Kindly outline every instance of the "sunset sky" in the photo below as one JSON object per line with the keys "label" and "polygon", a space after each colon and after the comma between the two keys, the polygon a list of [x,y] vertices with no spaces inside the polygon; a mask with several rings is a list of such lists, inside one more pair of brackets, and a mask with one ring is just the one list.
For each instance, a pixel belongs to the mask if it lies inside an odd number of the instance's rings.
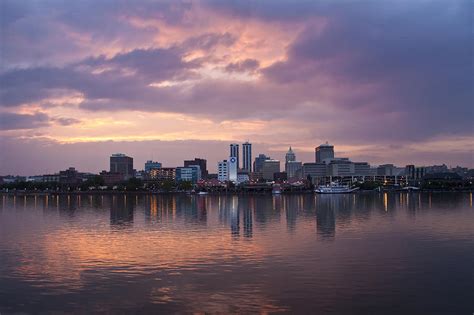
{"label": "sunset sky", "polygon": [[0,0],[0,175],[14,174],[27,175],[50,173],[73,165],[81,171],[96,172],[107,168],[110,153],[123,152],[135,158],[135,168],[142,169],[144,161],[151,158],[163,162],[165,166],[180,166],[185,158],[207,157],[210,170],[214,172],[216,161],[228,158],[228,143],[249,141],[254,144],[254,154],[263,153],[281,160],[289,145],[293,147],[299,160],[314,161],[314,147],[326,141],[335,145],[336,155],[377,164],[385,163],[426,165],[443,163],[473,167],[474,130],[473,53],[473,1],[344,1],[120,1],[12,1]]}

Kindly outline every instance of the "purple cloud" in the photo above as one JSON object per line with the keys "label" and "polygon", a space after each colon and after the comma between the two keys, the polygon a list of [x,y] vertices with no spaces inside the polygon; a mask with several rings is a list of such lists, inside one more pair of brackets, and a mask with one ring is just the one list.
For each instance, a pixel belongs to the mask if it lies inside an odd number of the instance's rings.
{"label": "purple cloud", "polygon": [[30,129],[34,129],[45,126],[49,125],[49,117],[45,114],[41,113],[31,114],[2,113],[0,114],[0,130],[7,130]]}
{"label": "purple cloud", "polygon": [[[211,119],[217,123],[223,120],[262,120],[292,125],[309,141],[322,138],[353,144],[390,142],[397,145],[442,136],[472,136],[473,105],[474,101],[470,1],[454,1],[404,2],[398,1],[328,2],[286,1],[232,2],[214,1],[190,2],[183,1],[145,2],[132,5],[125,1],[78,2],[70,3],[51,1],[32,3],[13,1],[2,1],[2,63],[0,67],[0,106],[8,107],[10,111],[21,105],[36,103],[51,108],[49,99],[70,93],[81,94],[85,99],[79,106],[86,116],[96,111],[109,112],[125,110],[180,113]],[[253,22],[300,30],[286,48],[286,57],[272,64],[251,55],[240,55],[240,30],[224,23],[211,27],[212,19],[196,20],[190,17],[196,8],[224,21]],[[133,19],[161,22],[181,30],[193,31],[193,37],[163,46],[157,45],[156,37],[168,35],[154,23],[138,26],[129,22]],[[14,117],[2,121],[9,127],[30,125],[36,128],[48,123],[67,124],[76,122],[42,117]],[[237,80],[230,75],[222,79],[203,75],[206,71],[212,72],[260,74],[251,81]],[[93,50],[93,43],[122,43],[120,52],[103,54]],[[167,85],[155,85],[167,81],[174,81]]]}
{"label": "purple cloud", "polygon": [[260,64],[258,60],[252,59],[245,59],[245,60],[238,62],[228,64],[224,69],[228,72],[253,72],[257,70],[259,68]]}

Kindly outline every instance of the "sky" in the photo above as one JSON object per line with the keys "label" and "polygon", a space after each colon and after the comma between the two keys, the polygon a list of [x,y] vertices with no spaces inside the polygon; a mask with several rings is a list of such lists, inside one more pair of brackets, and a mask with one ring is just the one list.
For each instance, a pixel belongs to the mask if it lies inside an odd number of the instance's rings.
{"label": "sky", "polygon": [[14,174],[27,175],[50,173],[73,166],[82,171],[97,172],[107,168],[110,154],[120,152],[135,157],[135,168],[142,169],[146,159],[162,161],[165,166],[181,166],[183,160],[198,157],[206,158],[211,171],[215,170],[217,161],[228,158],[230,142],[253,142],[253,154],[263,153],[282,160],[290,144],[300,161],[314,162],[314,148],[327,141],[335,145],[336,155],[376,165],[386,163],[423,165],[442,164],[474,167],[473,1],[448,1],[409,0],[365,1],[264,0],[258,1],[123,1],[0,0],[0,175]]}

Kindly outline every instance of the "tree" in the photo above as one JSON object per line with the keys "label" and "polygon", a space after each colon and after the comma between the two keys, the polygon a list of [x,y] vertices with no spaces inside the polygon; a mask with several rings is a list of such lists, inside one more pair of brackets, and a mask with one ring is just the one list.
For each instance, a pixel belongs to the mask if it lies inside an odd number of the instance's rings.
{"label": "tree", "polygon": [[190,190],[194,187],[193,186],[192,182],[188,181],[179,181],[178,184],[178,189],[183,190]]}
{"label": "tree", "polygon": [[126,182],[125,186],[127,191],[135,191],[140,189],[143,187],[143,183],[141,179],[135,178],[131,178]]}
{"label": "tree", "polygon": [[171,191],[173,189],[175,185],[174,181],[170,180],[163,180],[165,181],[161,182],[161,189],[167,192]]}

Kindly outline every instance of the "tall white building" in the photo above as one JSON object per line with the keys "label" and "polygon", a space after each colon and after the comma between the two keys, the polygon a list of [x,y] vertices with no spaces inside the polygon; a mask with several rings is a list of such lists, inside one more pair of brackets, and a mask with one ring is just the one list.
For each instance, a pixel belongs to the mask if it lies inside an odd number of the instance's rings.
{"label": "tall white building", "polygon": [[290,179],[295,179],[299,173],[301,177],[301,172],[297,172],[300,171],[302,168],[302,162],[298,161],[288,161],[285,165],[285,171],[287,174],[287,178]]}
{"label": "tall white building", "polygon": [[287,178],[290,179],[294,179],[299,171],[300,171],[302,167],[302,163],[298,161],[296,161],[296,156],[291,147],[291,145],[285,156],[285,171],[287,174]]}
{"label": "tall white building", "polygon": [[237,181],[238,165],[238,161],[236,157],[230,156],[228,162],[228,180],[233,182],[236,183]]}
{"label": "tall white building", "polygon": [[287,163],[291,161],[296,161],[296,157],[295,154],[292,149],[290,145],[288,152],[287,150],[287,152],[285,156],[285,163]]}
{"label": "tall white building", "polygon": [[223,161],[218,162],[218,180],[221,181],[228,181],[229,179],[228,166],[228,162],[227,160],[223,160]]}
{"label": "tall white building", "polygon": [[252,172],[252,144],[248,142],[246,142],[242,145],[243,153],[243,168],[242,166],[243,171],[248,172],[248,173]]}
{"label": "tall white building", "polygon": [[235,144],[230,144],[230,157],[234,157],[236,158],[236,162],[237,168],[238,169],[240,164],[239,163],[239,144],[233,143]]}

